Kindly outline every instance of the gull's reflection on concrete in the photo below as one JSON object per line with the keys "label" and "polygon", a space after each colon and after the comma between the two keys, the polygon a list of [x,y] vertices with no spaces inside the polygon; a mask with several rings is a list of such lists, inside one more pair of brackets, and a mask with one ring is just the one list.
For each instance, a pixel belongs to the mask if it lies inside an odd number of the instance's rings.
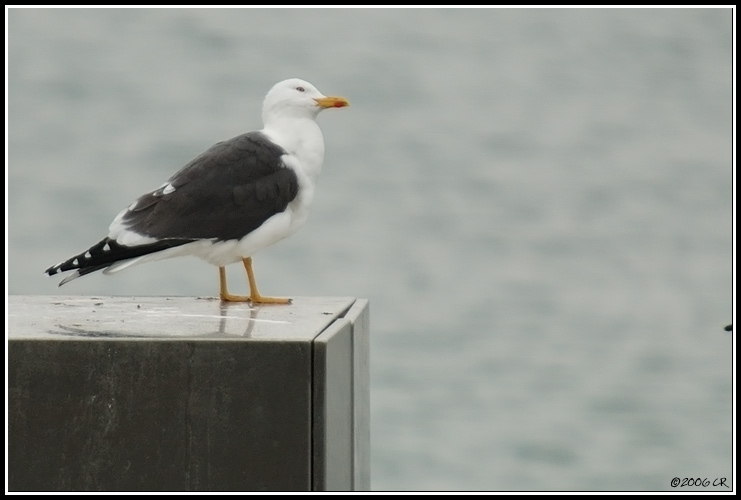
{"label": "gull's reflection on concrete", "polygon": [[[260,306],[249,306],[249,316],[246,329],[242,335],[243,338],[251,338],[254,327],[255,326]],[[230,308],[237,304],[220,302],[220,308],[221,318],[219,326],[219,334],[227,334],[226,329],[227,320],[229,319],[228,312]]]}

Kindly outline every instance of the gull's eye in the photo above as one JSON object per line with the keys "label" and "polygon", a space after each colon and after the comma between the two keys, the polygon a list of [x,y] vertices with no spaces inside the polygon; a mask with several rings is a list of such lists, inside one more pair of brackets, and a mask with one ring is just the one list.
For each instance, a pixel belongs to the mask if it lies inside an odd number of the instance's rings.
{"label": "gull's eye", "polygon": [[300,92],[305,92],[305,88],[301,86],[297,86],[299,87],[296,87],[296,90]]}

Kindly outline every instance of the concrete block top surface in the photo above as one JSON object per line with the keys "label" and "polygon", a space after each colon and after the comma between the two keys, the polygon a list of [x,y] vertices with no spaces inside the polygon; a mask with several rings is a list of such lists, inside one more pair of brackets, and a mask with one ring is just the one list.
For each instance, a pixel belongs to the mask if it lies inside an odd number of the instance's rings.
{"label": "concrete block top surface", "polygon": [[353,297],[297,297],[288,305],[273,305],[253,306],[248,303],[222,303],[218,299],[191,297],[100,297],[78,296],[8,296],[8,340],[34,339],[81,340],[88,338],[101,339],[216,340],[220,339],[229,340],[247,339],[277,341],[311,341],[338,317],[342,317],[355,302]]}

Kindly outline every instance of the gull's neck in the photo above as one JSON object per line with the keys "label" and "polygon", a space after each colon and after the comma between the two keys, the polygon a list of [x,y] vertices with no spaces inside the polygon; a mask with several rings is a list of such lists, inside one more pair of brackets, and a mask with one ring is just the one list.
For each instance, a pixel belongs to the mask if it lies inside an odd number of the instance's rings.
{"label": "gull's neck", "polygon": [[305,173],[314,180],[320,174],[324,156],[324,144],[322,132],[313,117],[289,117],[275,116],[265,122],[265,126],[262,131],[263,133],[297,159]]}

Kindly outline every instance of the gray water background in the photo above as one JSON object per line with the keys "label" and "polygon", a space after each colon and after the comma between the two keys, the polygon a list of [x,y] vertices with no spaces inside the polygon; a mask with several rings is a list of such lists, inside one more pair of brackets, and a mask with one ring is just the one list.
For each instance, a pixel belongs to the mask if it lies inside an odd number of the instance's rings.
{"label": "gray water background", "polygon": [[[255,265],[262,292],[266,294],[365,297],[371,300],[372,352],[372,484],[378,490],[670,490],[673,477],[732,478],[733,336],[721,330],[732,320],[732,11],[727,9],[524,9],[372,10],[10,9],[8,16],[7,286],[10,294],[155,295],[216,295],[217,270],[195,258],[177,259],[133,268],[113,277],[92,275],[61,288],[41,271],[100,240],[116,213],[215,142],[259,127],[263,94],[278,80],[295,76],[314,82],[325,94],[347,96],[352,107],[321,113],[327,156],[309,221],[299,233],[256,256]],[[234,265],[229,278],[235,291],[246,291],[241,271]]]}

